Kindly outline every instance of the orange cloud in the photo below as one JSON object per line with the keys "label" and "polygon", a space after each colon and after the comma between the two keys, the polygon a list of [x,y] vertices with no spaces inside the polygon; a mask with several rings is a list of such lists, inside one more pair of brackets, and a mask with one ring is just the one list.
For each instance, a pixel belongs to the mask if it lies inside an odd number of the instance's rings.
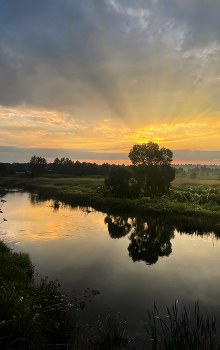
{"label": "orange cloud", "polygon": [[64,114],[53,111],[24,109],[20,107],[20,109],[0,107],[0,121],[1,125],[0,132],[1,146],[9,146],[31,148],[65,148],[86,150],[100,152],[127,152],[136,143],[142,143],[151,140],[171,149],[183,149],[220,150],[220,122],[215,119],[203,119],[190,122],[177,122],[149,124],[140,121],[138,126],[134,126],[126,124],[120,120],[116,120],[111,118],[103,118],[102,121],[91,120],[90,124],[86,124],[84,120],[79,118],[74,118],[68,114]]}

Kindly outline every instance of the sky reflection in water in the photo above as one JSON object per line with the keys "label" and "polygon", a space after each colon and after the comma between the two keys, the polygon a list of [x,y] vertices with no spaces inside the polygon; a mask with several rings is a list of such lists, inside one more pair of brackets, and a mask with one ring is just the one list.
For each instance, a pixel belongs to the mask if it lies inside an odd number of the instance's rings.
{"label": "sky reflection in water", "polygon": [[[26,193],[9,193],[3,198],[7,200],[4,206],[2,215],[9,221],[3,223],[0,228],[0,237],[10,244],[15,251],[29,253],[37,271],[44,276],[48,275],[50,279],[59,279],[63,291],[70,297],[81,294],[88,287],[100,290],[100,294],[83,312],[87,322],[94,321],[94,316],[106,314],[111,305],[116,313],[120,311],[123,316],[127,318],[131,330],[138,330],[142,322],[147,321],[147,310],[153,307],[154,300],[161,309],[166,305],[170,305],[177,299],[191,308],[193,302],[199,300],[205,306],[219,306],[220,284],[220,250],[219,241],[212,234],[201,236],[181,234],[169,227],[150,222],[146,223],[141,220],[108,216],[104,213],[93,211],[89,214],[79,208],[72,208],[60,205],[56,210],[53,201],[38,202],[36,197]],[[214,311],[220,312],[218,307]]]}

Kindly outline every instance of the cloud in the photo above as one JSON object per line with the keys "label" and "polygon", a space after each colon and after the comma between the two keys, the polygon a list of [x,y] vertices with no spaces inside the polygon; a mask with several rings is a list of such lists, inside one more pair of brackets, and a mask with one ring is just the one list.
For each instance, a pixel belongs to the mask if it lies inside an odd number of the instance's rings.
{"label": "cloud", "polygon": [[[65,111],[72,111],[78,115],[82,114],[87,117],[89,106],[92,115],[98,118],[100,114],[96,115],[98,108],[115,116],[125,120],[134,117],[134,112],[128,113],[131,108],[136,109],[136,100],[146,109],[150,94],[161,93],[160,87],[165,88],[172,94],[177,80],[181,86],[186,79],[187,67],[181,72],[178,68],[178,62],[182,56],[189,59],[192,55],[204,61],[219,53],[213,49],[204,49],[202,54],[196,51],[197,42],[194,46],[194,53],[185,53],[178,55],[174,51],[181,51],[190,30],[192,38],[206,8],[209,14],[203,26],[207,26],[206,21],[212,19],[208,2],[202,5],[198,3],[197,12],[194,11],[194,2],[187,6],[183,0],[179,0],[176,4],[170,0],[165,2],[166,6],[159,2],[146,1],[138,3],[112,0],[103,2],[91,0],[82,2],[65,0],[61,2],[57,0],[53,0],[53,7],[49,1],[39,1],[33,5],[27,0],[16,2],[9,0],[5,1],[0,16],[2,33],[1,38],[1,67],[2,65],[0,103],[8,106],[21,104]],[[130,82],[135,79],[139,82],[133,90]],[[187,91],[187,87],[183,86],[183,90]],[[143,102],[142,94],[147,102]],[[197,15],[197,20],[191,21]],[[170,9],[169,16],[166,8]]]}
{"label": "cloud", "polygon": [[195,122],[186,121],[179,123],[177,119],[169,123],[154,123],[154,119],[147,125],[129,125],[120,120],[115,120],[114,118],[92,119],[87,124],[86,120],[74,118],[72,115],[55,111],[22,109],[1,107],[0,110],[0,137],[2,146],[40,148],[49,148],[78,149],[95,152],[126,152],[137,142],[141,143],[153,140],[163,146],[174,149],[183,148],[209,150],[215,150],[220,149],[220,142],[219,140],[220,128],[219,118],[216,123],[217,114],[211,121],[209,114],[213,112],[211,107],[204,111]]}
{"label": "cloud", "polygon": [[[69,147],[73,145],[84,148],[89,144],[92,149],[106,148],[103,134],[113,147],[124,148],[129,147],[129,143],[150,137],[165,143],[186,143],[189,139],[190,147],[197,144],[203,138],[216,137],[214,126],[219,120],[220,102],[219,98],[220,70],[219,54],[220,50],[220,4],[218,0],[166,0],[162,1],[144,0],[87,0],[83,1],[57,0],[40,0],[34,3],[27,0],[7,0],[1,5],[0,20],[1,37],[0,42],[0,132],[2,145],[28,146]],[[195,130],[191,133],[188,125],[196,124]],[[207,130],[199,131],[203,123],[207,126]],[[176,123],[178,128],[170,132]],[[182,124],[186,125],[180,134]]]}

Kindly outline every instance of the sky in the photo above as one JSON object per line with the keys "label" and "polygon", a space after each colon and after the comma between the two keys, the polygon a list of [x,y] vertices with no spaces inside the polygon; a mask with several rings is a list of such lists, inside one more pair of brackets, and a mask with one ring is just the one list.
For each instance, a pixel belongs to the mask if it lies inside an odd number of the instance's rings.
{"label": "sky", "polygon": [[214,0],[18,0],[2,0],[0,15],[0,162],[28,161],[32,155],[44,156],[48,159],[65,156],[75,160],[122,162],[127,162],[127,155],[134,144],[152,141],[157,142],[160,146],[173,150],[175,162],[196,162],[220,164],[220,21],[220,0]]}

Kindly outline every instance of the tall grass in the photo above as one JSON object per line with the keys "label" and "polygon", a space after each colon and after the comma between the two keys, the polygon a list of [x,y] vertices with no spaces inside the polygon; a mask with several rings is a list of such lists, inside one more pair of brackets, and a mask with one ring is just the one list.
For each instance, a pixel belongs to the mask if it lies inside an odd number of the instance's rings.
{"label": "tall grass", "polygon": [[179,310],[177,301],[173,307],[167,309],[166,316],[158,316],[158,310],[155,304],[153,312],[148,312],[149,323],[145,325],[148,336],[145,343],[146,349],[150,349],[155,350],[159,349],[168,350],[212,350],[220,348],[219,330],[215,318],[206,316],[206,317],[201,313],[199,303],[195,303],[194,313],[190,315],[185,306],[181,314]]}
{"label": "tall grass", "polygon": [[131,335],[127,334],[126,329],[127,328],[126,321],[120,316],[120,312],[113,316],[112,310],[110,308],[104,322],[103,322],[99,316],[98,321],[98,328],[93,337],[92,342],[92,349],[97,350],[106,350],[121,349],[129,348],[136,337],[135,335]]}

